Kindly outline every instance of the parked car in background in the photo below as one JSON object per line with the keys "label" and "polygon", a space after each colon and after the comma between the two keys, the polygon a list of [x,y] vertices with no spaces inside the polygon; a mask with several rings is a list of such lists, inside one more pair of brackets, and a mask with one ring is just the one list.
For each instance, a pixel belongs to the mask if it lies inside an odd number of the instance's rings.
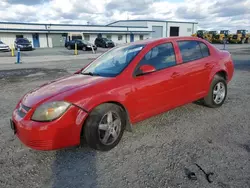
{"label": "parked car in background", "polygon": [[74,74],[47,83],[27,93],[17,104],[10,122],[12,128],[22,142],[33,149],[42,150],[52,150],[80,144],[81,136],[85,137],[86,142],[93,148],[105,151],[112,149],[119,143],[125,129],[131,130],[131,125],[150,117],[194,101],[203,101],[204,105],[213,108],[221,107],[227,97],[227,85],[233,77],[234,67],[230,53],[218,49],[204,39],[191,37],[173,37],[167,38],[145,40],[119,46],[108,51],[78,71]]}
{"label": "parked car in background", "polygon": [[16,51],[19,47],[20,50],[31,50],[29,51],[33,50],[32,44],[31,43],[28,39],[24,38],[17,38],[14,43],[14,44]]}
{"label": "parked car in background", "polygon": [[84,51],[91,50],[92,50],[92,46],[94,50],[98,50],[97,49],[96,45],[93,44],[85,40],[76,39],[76,40],[67,41],[65,44],[65,47],[70,50],[71,49],[75,49],[75,44],[77,44],[77,49],[80,49]]}
{"label": "parked car in background", "polygon": [[111,47],[111,48],[115,46],[114,42],[111,40],[107,38],[105,38],[97,37],[95,40],[95,45],[98,47],[108,48]]}
{"label": "parked car in background", "polygon": [[0,42],[0,51],[5,51],[9,52],[10,51],[10,47],[1,41]]}

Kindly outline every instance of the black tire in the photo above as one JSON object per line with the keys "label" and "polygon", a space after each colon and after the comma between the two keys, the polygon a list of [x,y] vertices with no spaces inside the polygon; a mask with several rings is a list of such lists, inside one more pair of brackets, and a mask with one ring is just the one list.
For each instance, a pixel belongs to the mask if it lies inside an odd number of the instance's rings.
{"label": "black tire", "polygon": [[83,51],[87,51],[87,49],[84,45],[82,48]]}
{"label": "black tire", "polygon": [[[227,96],[227,84],[224,78],[218,75],[216,75],[213,80],[211,84],[210,89],[208,94],[203,100],[204,105],[205,105],[212,108],[217,108],[223,105],[224,102]],[[214,95],[213,93],[215,88],[218,83],[222,83],[224,85],[225,89],[225,94],[223,99],[220,103],[216,103],[214,100]]]}
{"label": "black tire", "polygon": [[71,50],[71,46],[69,44],[67,47],[68,50]]}
{"label": "black tire", "polygon": [[[126,126],[126,116],[123,109],[119,106],[114,104],[109,103],[105,103],[98,106],[90,113],[83,126],[83,133],[85,140],[87,143],[91,148],[103,151],[107,151],[112,149],[113,148],[118,144],[121,139]],[[99,124],[105,115],[106,114],[111,111],[115,113],[120,117],[121,123],[120,132],[117,137],[115,141],[112,144],[108,145],[102,143],[100,137],[99,128]]]}

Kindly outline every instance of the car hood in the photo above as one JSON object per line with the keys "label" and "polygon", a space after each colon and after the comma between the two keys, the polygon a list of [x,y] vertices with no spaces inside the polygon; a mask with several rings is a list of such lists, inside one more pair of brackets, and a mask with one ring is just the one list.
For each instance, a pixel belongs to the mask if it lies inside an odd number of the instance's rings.
{"label": "car hood", "polygon": [[105,80],[110,79],[110,78],[105,77],[93,76],[78,74],[74,74],[74,75],[61,78],[45,84],[29,92],[23,97],[22,102],[25,105],[29,107],[33,107],[37,105],[38,104],[45,102],[55,96],[59,95],[68,91],[81,89],[86,88],[94,84],[96,84]]}
{"label": "car hood", "polygon": [[90,43],[84,43],[85,45],[94,46],[96,46],[94,44]]}

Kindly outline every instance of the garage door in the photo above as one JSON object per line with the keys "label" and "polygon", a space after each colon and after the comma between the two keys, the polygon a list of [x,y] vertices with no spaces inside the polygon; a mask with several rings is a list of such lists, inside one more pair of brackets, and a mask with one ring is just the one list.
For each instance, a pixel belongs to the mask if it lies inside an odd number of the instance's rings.
{"label": "garage door", "polygon": [[170,36],[179,36],[179,27],[170,27]]}
{"label": "garage door", "polygon": [[163,26],[152,26],[153,33],[152,34],[152,38],[158,38],[163,37]]}
{"label": "garage door", "polygon": [[65,41],[65,37],[62,36],[62,34],[51,34],[52,42],[53,47],[64,47]]}

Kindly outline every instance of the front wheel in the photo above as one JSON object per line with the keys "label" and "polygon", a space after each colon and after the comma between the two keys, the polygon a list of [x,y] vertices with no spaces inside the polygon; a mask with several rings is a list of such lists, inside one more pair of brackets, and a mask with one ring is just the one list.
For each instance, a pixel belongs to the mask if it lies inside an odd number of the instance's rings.
{"label": "front wheel", "polygon": [[125,129],[126,123],[126,117],[124,112],[122,108],[114,104],[106,103],[97,107],[91,112],[84,125],[84,133],[85,139],[88,145],[92,148],[103,151],[107,151],[110,150],[116,146],[119,142],[122,136]]}
{"label": "front wheel", "polygon": [[68,50],[71,50],[71,46],[69,44],[67,47]]}
{"label": "front wheel", "polygon": [[204,104],[209,107],[214,108],[221,107],[224,102],[226,98],[227,94],[227,84],[224,78],[220,77],[221,76],[216,75],[213,80],[211,84],[210,89],[208,94],[204,99]]}

